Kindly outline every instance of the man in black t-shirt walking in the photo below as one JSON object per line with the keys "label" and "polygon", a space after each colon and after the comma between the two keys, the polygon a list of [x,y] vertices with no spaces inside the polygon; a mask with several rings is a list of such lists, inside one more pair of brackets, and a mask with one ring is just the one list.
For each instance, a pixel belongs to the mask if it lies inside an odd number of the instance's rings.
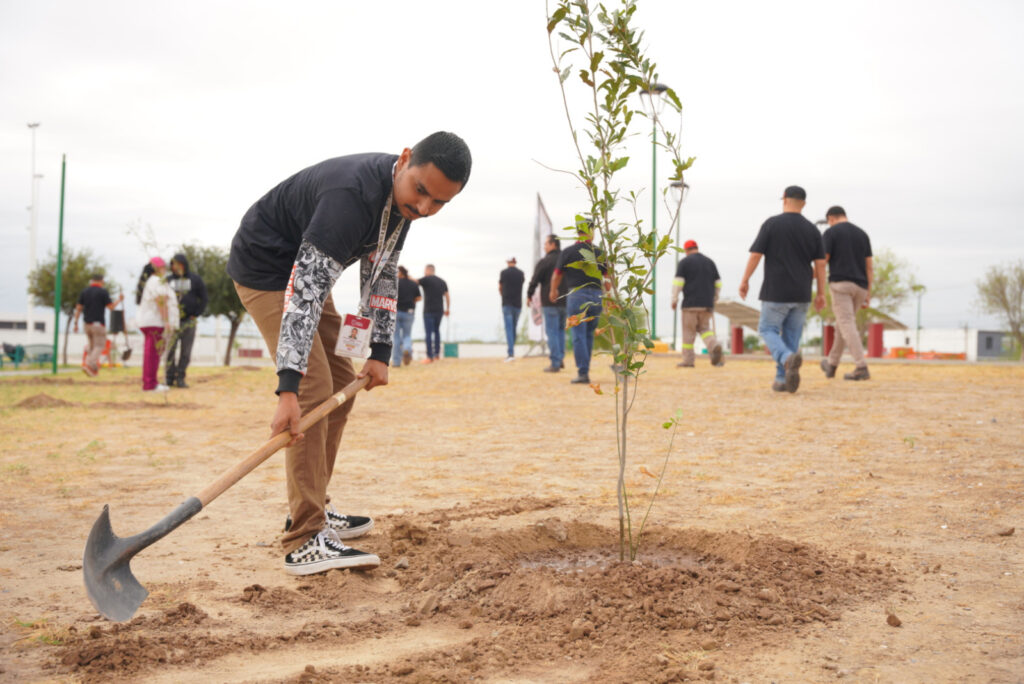
{"label": "man in black t-shirt walking", "polygon": [[544,244],[545,254],[537,263],[527,291],[527,300],[532,299],[535,290],[540,287],[541,306],[549,352],[550,365],[544,368],[544,372],[559,372],[564,366],[566,311],[565,297],[567,290],[564,278],[554,298],[550,296],[550,284],[561,253],[559,238],[553,234],[549,234]]}
{"label": "man in black t-shirt walking", "polygon": [[[589,275],[582,269],[570,265],[588,261],[597,261],[597,267],[602,275],[606,273],[602,250],[592,245],[592,230],[587,223],[578,228],[578,241],[561,252],[549,286],[549,299],[557,300],[560,286],[564,280],[567,291],[567,325],[571,326],[574,356],[577,368],[577,376],[571,380],[571,384],[590,384],[589,369],[593,348],[594,336],[602,310],[603,279]],[[587,259],[584,249],[591,254],[591,259]]]}
{"label": "man in black t-shirt walking", "polygon": [[516,267],[516,257],[510,257],[507,261],[507,267],[501,271],[499,278],[499,292],[502,302],[502,312],[507,344],[507,355],[506,362],[515,361],[514,346],[516,338],[516,329],[522,306],[522,290],[525,279],[524,272]]}
{"label": "man in black t-shirt walking", "polygon": [[403,266],[398,266],[398,288],[396,322],[391,365],[397,367],[410,364],[412,359],[412,331],[416,303],[422,299],[419,285],[413,280],[409,278],[407,269]]}
{"label": "man in black t-shirt walking", "polygon": [[688,240],[683,244],[687,255],[678,264],[673,284],[672,305],[673,310],[677,307],[679,294],[683,294],[682,311],[682,362],[676,365],[680,367],[694,367],[695,363],[694,344],[696,336],[700,334],[713,366],[724,366],[722,347],[711,329],[712,319],[714,315],[714,304],[718,301],[721,284],[721,280],[714,261],[699,252],[697,243],[693,240]]}
{"label": "man in black t-shirt walking", "polygon": [[84,313],[85,331],[88,341],[88,352],[82,367],[84,373],[92,377],[98,375],[99,365],[99,358],[106,344],[105,309],[113,310],[124,298],[123,293],[119,294],[117,300],[111,300],[109,293],[104,286],[104,274],[95,274],[90,277],[89,286],[81,293],[75,308],[73,323],[73,331],[77,334],[79,317]]}
{"label": "man in black t-shirt walking", "polygon": [[870,378],[856,319],[857,310],[868,307],[874,277],[872,252],[870,239],[866,232],[848,221],[845,211],[841,206],[833,206],[826,212],[826,219],[830,227],[823,233],[823,248],[829,271],[829,284],[837,333],[828,358],[821,361],[821,367],[828,379],[834,377],[845,347],[848,347],[855,364],[854,372],[844,374],[844,379],[858,381]]}
{"label": "man in black t-shirt walking", "polygon": [[422,363],[430,363],[440,360],[440,326],[442,318],[449,315],[450,303],[449,291],[446,282],[435,275],[435,267],[432,263],[425,266],[425,274],[418,282],[423,294],[424,301],[423,312],[427,358]]}
{"label": "man in black t-shirt walking", "polygon": [[[358,537],[373,528],[372,518],[338,514],[328,503],[327,491],[345,425],[353,404],[353,397],[301,434],[298,429],[301,417],[358,378],[368,378],[367,391],[387,384],[397,305],[397,264],[411,221],[437,213],[463,190],[471,172],[471,155],[464,141],[453,133],[437,132],[397,155],[381,153],[356,154],[330,159],[300,171],[266,193],[246,213],[233,239],[227,267],[240,298],[276,360],[278,405],[271,423],[271,435],[288,431],[292,437],[285,459],[289,512],[282,541],[285,572],[304,576],[337,568],[378,567],[379,557],[346,546],[341,540]],[[331,290],[344,271],[358,264],[361,298],[348,312],[371,320],[370,354],[358,375],[350,358],[336,353],[343,320],[333,303]]]}
{"label": "man in black t-shirt walking", "polygon": [[824,304],[824,257],[821,236],[817,228],[801,214],[806,202],[806,191],[798,185],[785,188],[783,199],[783,213],[771,217],[765,221],[750,249],[750,255],[739,289],[740,298],[745,299],[749,289],[749,280],[763,256],[765,260],[764,275],[760,296],[762,303],[759,331],[776,363],[776,374],[772,390],[795,392],[800,384],[799,368],[803,362],[799,347],[811,294],[812,279],[817,280],[817,293],[814,299],[816,309],[820,311]]}

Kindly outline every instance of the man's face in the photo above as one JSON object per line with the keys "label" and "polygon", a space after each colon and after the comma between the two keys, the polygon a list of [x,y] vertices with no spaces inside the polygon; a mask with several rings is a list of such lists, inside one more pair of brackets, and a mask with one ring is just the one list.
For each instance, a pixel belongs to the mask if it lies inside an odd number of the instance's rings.
{"label": "man's face", "polygon": [[548,239],[545,243],[545,253],[549,253],[555,249],[555,245],[553,241],[549,240]]}
{"label": "man's face", "polygon": [[441,170],[431,163],[414,166],[410,166],[411,149],[405,148],[400,156],[396,166],[394,185],[394,200],[399,212],[405,219],[410,221],[435,214],[461,191],[462,184],[447,178]]}
{"label": "man's face", "polygon": [[181,277],[184,273],[184,265],[177,261],[171,261],[171,269],[174,274]]}

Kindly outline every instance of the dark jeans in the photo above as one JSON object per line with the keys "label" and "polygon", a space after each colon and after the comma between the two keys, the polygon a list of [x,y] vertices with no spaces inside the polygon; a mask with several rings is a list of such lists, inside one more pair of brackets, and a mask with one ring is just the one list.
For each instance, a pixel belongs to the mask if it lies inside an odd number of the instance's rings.
{"label": "dark jeans", "polygon": [[187,368],[190,362],[191,353],[195,337],[197,320],[193,319],[188,319],[182,322],[182,327],[175,331],[173,335],[165,366],[167,384],[172,385],[177,381],[184,382]]}
{"label": "dark jeans", "polygon": [[444,314],[440,312],[437,313],[424,311],[423,317],[426,335],[425,336],[427,355],[429,359],[437,359],[440,355],[440,324]]}
{"label": "dark jeans", "polygon": [[554,306],[544,306],[542,310],[549,352],[549,357],[552,367],[559,368],[562,364],[565,354],[565,340],[566,308]]}
{"label": "dark jeans", "polygon": [[576,366],[580,375],[589,375],[590,360],[592,355],[594,335],[602,309],[601,302],[601,291],[595,287],[587,287],[568,294],[566,312],[567,316],[577,315],[581,318],[591,318],[593,319],[579,324],[571,328]]}
{"label": "dark jeans", "polygon": [[503,305],[502,310],[507,346],[507,357],[514,357],[514,346],[516,339],[516,328],[521,311],[521,307],[516,307],[508,305]]}

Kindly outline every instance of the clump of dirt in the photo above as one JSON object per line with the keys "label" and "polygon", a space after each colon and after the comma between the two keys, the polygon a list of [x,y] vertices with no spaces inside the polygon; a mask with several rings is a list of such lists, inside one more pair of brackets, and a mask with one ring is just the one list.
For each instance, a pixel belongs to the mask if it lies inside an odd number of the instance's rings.
{"label": "clump of dirt", "polygon": [[[646,535],[638,562],[619,561],[615,531],[594,524],[550,518],[510,531],[470,534],[436,513],[379,521],[387,533],[373,538],[384,564],[374,572],[338,571],[303,578],[292,588],[249,585],[233,600],[259,616],[309,616],[310,621],[295,632],[273,634],[239,631],[236,621],[221,623],[190,603],[88,635],[72,636],[64,646],[61,665],[87,679],[112,674],[138,674],[162,664],[212,658],[236,651],[256,653],[294,642],[318,641],[324,648],[430,626],[478,631],[464,642],[378,665],[307,669],[296,681],[465,681],[484,672],[488,678],[529,678],[521,663],[580,661],[608,680],[672,681],[720,676],[711,657],[722,645],[790,638],[808,623],[839,621],[845,609],[869,597],[877,600],[892,591],[898,581],[894,569],[776,537],[697,530],[653,530]],[[323,607],[360,603],[375,606],[370,619],[322,622]],[[395,568],[399,552],[405,562]]]}
{"label": "clump of dirt", "polygon": [[87,408],[96,408],[116,410],[162,409],[197,410],[205,407],[199,404],[184,402],[183,403],[134,401],[130,402],[99,402],[88,404]]}
{"label": "clump of dirt", "polygon": [[31,409],[49,408],[72,407],[77,405],[76,403],[53,397],[44,393],[40,393],[26,398],[16,404],[17,407]]}

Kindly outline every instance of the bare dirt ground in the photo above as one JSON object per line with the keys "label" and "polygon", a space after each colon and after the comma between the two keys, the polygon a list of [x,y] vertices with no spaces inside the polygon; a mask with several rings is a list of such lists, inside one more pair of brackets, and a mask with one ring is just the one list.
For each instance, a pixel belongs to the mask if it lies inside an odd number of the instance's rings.
{"label": "bare dirt ground", "polygon": [[[652,682],[697,680],[741,682],[1024,682],[1024,367],[875,365],[871,382],[826,381],[810,361],[798,394],[774,394],[767,361],[731,361],[723,368],[676,369],[674,357],[652,358],[631,421],[632,459],[627,474],[637,516],[645,507],[669,441],[660,424],[681,407],[684,416],[636,563],[617,562],[613,393],[568,385],[569,376],[540,373],[547,360],[454,360],[392,371],[391,386],[359,395],[330,491],[340,511],[373,514],[378,527],[354,545],[380,554],[383,566],[372,572],[337,571],[299,579],[284,575],[277,539],[286,515],[281,453],[275,456],[189,522],[132,560],[133,572],[151,593],[131,622],[115,624],[100,618],[86,597],[80,568],[85,539],[103,504],[110,504],[114,530],[123,537],[144,530],[264,442],[274,402],[272,370],[196,369],[190,389],[157,396],[141,394],[136,370],[108,371],[99,377],[0,379],[0,681],[431,682]],[[612,373],[600,358],[592,377],[609,391]]]}

